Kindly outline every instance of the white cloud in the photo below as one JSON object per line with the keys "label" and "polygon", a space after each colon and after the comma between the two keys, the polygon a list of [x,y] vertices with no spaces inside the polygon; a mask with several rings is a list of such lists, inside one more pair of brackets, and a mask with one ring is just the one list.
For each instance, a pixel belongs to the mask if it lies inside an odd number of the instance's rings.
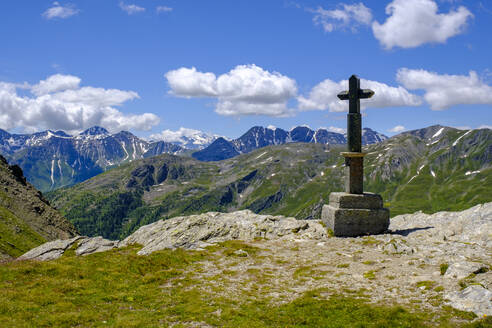
{"label": "white cloud", "polygon": [[43,12],[42,16],[47,19],[51,19],[58,18],[65,19],[77,14],[80,11],[74,7],[76,6],[70,4],[65,6],[61,6],[59,2],[54,2],[53,5],[44,12]]}
{"label": "white cloud", "polygon": [[219,114],[229,116],[254,115],[285,116],[290,115],[292,111],[287,108],[287,101],[297,94],[297,86],[294,80],[275,72],[271,73],[255,65],[239,65],[229,72],[216,77],[216,74],[199,72],[194,68],[182,68],[166,73],[165,76],[168,81],[172,94],[183,97],[213,97],[219,99],[215,111]]}
{"label": "white cloud", "polygon": [[[343,112],[348,111],[348,102],[339,100],[337,94],[348,88],[348,81],[344,80],[337,83],[327,78],[313,88],[307,97],[302,96],[298,97],[299,109],[304,110],[328,110],[332,112]],[[376,93],[372,98],[361,100],[361,108],[377,108],[388,107],[411,106],[417,106],[421,104],[421,100],[419,96],[410,93],[404,88],[400,86],[396,87],[392,87],[380,82],[361,79],[361,88],[370,89]]]}
{"label": "white cloud", "polygon": [[322,26],[325,32],[331,32],[336,29],[343,29],[349,27],[354,33],[359,25],[369,25],[372,20],[372,14],[369,8],[365,7],[363,3],[360,3],[351,5],[345,4],[340,4],[338,9],[328,10],[319,7],[315,10],[309,10],[314,13],[313,20],[315,24]]}
{"label": "white cloud", "polygon": [[33,86],[31,90],[34,94],[38,96],[50,93],[66,90],[73,89],[78,89],[81,79],[75,76],[67,75],[56,74],[51,76],[45,80],[40,81],[39,83]]}
{"label": "white cloud", "polygon": [[375,21],[372,25],[374,35],[386,49],[390,49],[394,47],[411,48],[419,46],[426,43],[444,43],[447,39],[463,32],[469,18],[473,17],[470,11],[462,5],[456,10],[452,10],[448,13],[438,13],[438,7],[435,1],[431,0],[395,0],[386,6],[386,14],[390,16],[383,24]]}
{"label": "white cloud", "polygon": [[472,104],[492,104],[492,87],[484,83],[478,76],[476,72],[470,71],[468,76],[464,75],[442,75],[421,69],[417,70],[403,68],[397,71],[397,80],[407,88],[412,90],[421,89],[425,90],[424,99],[430,105],[432,110],[443,110],[455,105]]}
{"label": "white cloud", "polygon": [[331,132],[340,133],[340,134],[344,134],[346,133],[346,129],[344,128],[342,128],[331,126],[327,128],[325,128],[325,129]]}
{"label": "white cloud", "polygon": [[192,137],[203,134],[203,132],[198,130],[187,128],[181,127],[176,131],[174,131],[167,129],[157,134],[152,134],[149,138],[152,140],[160,140],[168,142],[183,142],[183,137],[191,138]]}
{"label": "white cloud", "polygon": [[89,87],[79,87],[80,79],[74,76],[53,75],[29,88],[33,96],[21,96],[17,94],[18,85],[0,82],[0,128],[5,129],[21,128],[28,132],[50,129],[56,130],[60,129],[72,133],[76,133],[95,125],[103,126],[111,131],[134,129],[139,130],[148,130],[158,123],[160,119],[155,115],[150,113],[138,114],[124,114],[114,107],[119,106],[128,101],[139,98],[137,92],[112,89],[108,89]]}
{"label": "white cloud", "polygon": [[481,125],[477,128],[480,129],[492,129],[492,126],[490,125]]}
{"label": "white cloud", "polygon": [[402,125],[398,125],[388,130],[390,132],[397,133],[405,131],[407,129]]}
{"label": "white cloud", "polygon": [[183,97],[212,97],[217,96],[217,86],[215,74],[198,72],[195,67],[189,68],[182,67],[176,70],[169,71],[165,75],[171,89],[172,94]]}
{"label": "white cloud", "polygon": [[139,6],[134,4],[125,4],[124,2],[120,2],[119,5],[119,6],[123,11],[127,12],[128,15],[132,15],[137,13],[144,12],[145,10],[145,8]]}
{"label": "white cloud", "polygon": [[156,8],[156,12],[159,13],[164,13],[173,11],[173,8],[165,6],[157,6]]}

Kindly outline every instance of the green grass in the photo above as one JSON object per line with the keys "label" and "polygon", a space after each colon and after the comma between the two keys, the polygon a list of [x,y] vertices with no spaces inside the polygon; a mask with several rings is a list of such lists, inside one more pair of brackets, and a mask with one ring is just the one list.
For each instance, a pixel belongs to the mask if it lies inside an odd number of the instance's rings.
{"label": "green grass", "polygon": [[[164,327],[173,324],[177,327],[188,327],[194,322],[220,327],[426,327],[435,326],[450,327],[454,320],[447,311],[444,319],[437,319],[440,315],[392,305],[371,304],[356,295],[345,296],[336,291],[321,289],[310,291],[290,302],[280,304],[267,296],[236,290],[232,298],[213,292],[217,283],[215,279],[237,278],[237,272],[224,267],[225,276],[216,276],[206,280],[197,280],[191,272],[203,272],[201,261],[216,261],[225,256],[234,256],[236,250],[241,249],[256,257],[260,249],[234,240],[211,247],[203,251],[165,250],[146,256],[135,255],[139,248],[135,246],[76,258],[71,253],[55,261],[45,262],[15,262],[0,266],[0,321],[4,327],[62,327],[69,326],[92,327],[106,326],[111,327]],[[303,266],[297,273],[302,276],[312,269]],[[213,289],[201,288],[208,283]],[[262,275],[258,270],[254,275]]]}
{"label": "green grass", "polygon": [[449,267],[449,264],[447,263],[444,263],[440,264],[440,274],[443,275],[444,275]]}
{"label": "green grass", "polygon": [[24,221],[20,219],[7,209],[1,206],[0,207],[0,253],[6,254],[12,257],[17,257],[31,249],[40,245],[46,241],[43,237],[30,228]]}

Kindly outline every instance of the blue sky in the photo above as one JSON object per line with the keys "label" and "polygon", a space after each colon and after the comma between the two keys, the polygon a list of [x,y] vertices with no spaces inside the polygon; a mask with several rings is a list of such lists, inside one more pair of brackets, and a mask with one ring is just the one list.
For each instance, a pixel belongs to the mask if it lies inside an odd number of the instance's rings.
{"label": "blue sky", "polygon": [[492,56],[492,5],[489,1],[429,0],[360,1],[216,0],[191,1],[183,0],[86,0],[82,1],[7,0],[0,2],[0,128],[13,132],[29,132],[50,129],[77,132],[97,123],[113,131],[124,129],[144,137],[165,138],[183,127],[236,138],[253,125],[275,126],[287,129],[304,123],[313,128],[325,127],[341,132],[346,126],[345,110],[349,107],[337,101],[335,94],[347,88],[344,80],[354,73],[362,77],[362,87],[376,90],[374,99],[364,102],[363,125],[388,135],[436,124],[466,128],[492,126],[492,68],[489,63]]}

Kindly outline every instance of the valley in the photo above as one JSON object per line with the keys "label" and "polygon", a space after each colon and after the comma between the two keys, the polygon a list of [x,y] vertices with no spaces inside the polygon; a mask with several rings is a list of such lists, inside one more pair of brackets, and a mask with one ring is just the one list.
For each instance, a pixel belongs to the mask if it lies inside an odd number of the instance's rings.
{"label": "valley", "polygon": [[[94,236],[99,235],[112,239],[123,238],[141,226],[163,218],[213,211],[226,212],[243,209],[249,209],[256,213],[279,214],[304,219],[319,219],[322,204],[326,203],[330,192],[343,190],[344,169],[343,158],[338,154],[345,149],[342,145],[328,145],[309,143],[290,143],[285,145],[268,146],[227,160],[212,162],[200,162],[192,158],[165,154],[154,157],[135,161],[107,171],[91,179],[72,187],[62,188],[46,195],[50,200],[84,235]],[[365,164],[365,190],[381,194],[392,216],[419,211],[430,213],[445,210],[457,211],[491,200],[492,132],[488,129],[470,130],[466,131],[440,126],[433,126],[428,128],[403,133],[377,144],[366,145],[363,151],[367,153]]]}

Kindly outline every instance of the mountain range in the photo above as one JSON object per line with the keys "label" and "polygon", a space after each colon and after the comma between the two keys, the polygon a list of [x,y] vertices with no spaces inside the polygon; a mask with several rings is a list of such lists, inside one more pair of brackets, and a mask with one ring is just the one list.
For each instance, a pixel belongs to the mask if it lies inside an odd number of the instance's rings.
{"label": "mountain range", "polygon": [[[229,141],[224,138],[218,138],[207,147],[192,154],[193,157],[201,161],[217,161],[231,158],[240,154],[248,153],[254,150],[271,145],[276,145],[299,142],[307,143],[328,144],[334,145],[341,144],[346,144],[347,139],[345,134],[333,132],[323,129],[313,130],[305,126],[298,126],[289,131],[278,128],[268,128],[257,126],[253,127],[240,137]],[[369,128],[364,128],[362,132],[362,142],[364,145],[377,143],[388,139],[388,137]]]}
{"label": "mountain range", "polygon": [[[11,162],[20,166],[28,180],[38,189],[44,192],[54,190],[60,187],[73,185],[86,180],[109,169],[134,160],[150,157],[165,153],[185,155],[190,152],[200,150],[191,156],[203,161],[220,160],[230,158],[265,146],[295,142],[301,142],[331,144],[342,144],[346,142],[346,136],[322,129],[314,131],[306,127],[300,126],[289,131],[259,127],[253,127],[239,138],[229,141],[223,138],[203,133],[195,130],[185,129],[186,135],[166,137],[173,142],[165,141],[150,141],[142,139],[126,131],[112,134],[102,127],[94,126],[77,135],[70,135],[62,131],[53,131],[49,130],[32,134],[12,134],[0,129],[0,153]],[[363,140],[365,144],[376,143],[388,138],[370,129],[363,129]]]}
{"label": "mountain range", "polygon": [[[346,148],[340,144],[300,143],[288,143],[264,147],[226,160],[211,162],[202,162],[189,157],[166,154],[127,163],[72,187],[62,188],[48,194],[48,198],[83,234],[91,236],[102,235],[107,238],[121,238],[128,235],[141,226],[163,218],[213,211],[226,212],[248,208],[256,213],[287,215],[302,219],[319,218],[322,205],[327,203],[331,192],[344,190],[344,159],[339,153]],[[364,162],[365,191],[380,193],[392,216],[421,210],[428,213],[445,210],[456,211],[492,200],[492,131],[488,129],[469,130],[465,131],[443,126],[432,126],[427,128],[406,132],[378,143],[364,146],[363,151],[367,153]]]}
{"label": "mountain range", "polygon": [[0,153],[10,161],[18,165],[22,168],[27,179],[37,188],[42,191],[53,190],[62,186],[72,185],[90,178],[112,167],[138,159],[145,158],[165,153],[177,154],[183,152],[183,148],[177,145],[162,141],[149,142],[137,137],[129,132],[123,131],[112,135],[105,128],[94,126],[77,135],[73,136],[61,131],[53,131],[49,130],[32,134],[12,134],[0,129]]}

